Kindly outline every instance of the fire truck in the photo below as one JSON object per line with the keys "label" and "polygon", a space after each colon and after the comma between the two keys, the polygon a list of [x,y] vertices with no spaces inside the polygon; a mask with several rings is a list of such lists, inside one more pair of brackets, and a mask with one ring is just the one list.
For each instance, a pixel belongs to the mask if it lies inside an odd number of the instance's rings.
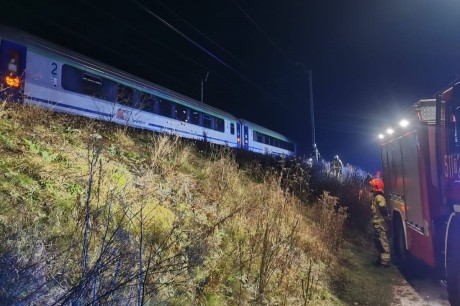
{"label": "fire truck", "polygon": [[435,99],[419,100],[411,109],[407,118],[400,122],[399,128],[389,128],[385,136],[381,135],[381,153],[383,176],[385,187],[385,195],[391,214],[391,219],[393,242],[393,252],[397,262],[402,265],[407,265],[409,261],[415,258],[433,268],[442,268],[445,274],[450,304],[460,306],[460,82],[437,94]]}

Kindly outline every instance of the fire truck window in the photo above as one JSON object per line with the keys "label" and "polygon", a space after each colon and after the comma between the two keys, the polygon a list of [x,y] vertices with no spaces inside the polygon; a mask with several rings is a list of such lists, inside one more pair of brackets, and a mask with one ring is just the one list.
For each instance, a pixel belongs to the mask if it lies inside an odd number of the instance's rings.
{"label": "fire truck window", "polygon": [[453,120],[454,130],[453,137],[453,141],[455,145],[456,149],[460,147],[460,134],[460,109],[457,108],[454,112]]}

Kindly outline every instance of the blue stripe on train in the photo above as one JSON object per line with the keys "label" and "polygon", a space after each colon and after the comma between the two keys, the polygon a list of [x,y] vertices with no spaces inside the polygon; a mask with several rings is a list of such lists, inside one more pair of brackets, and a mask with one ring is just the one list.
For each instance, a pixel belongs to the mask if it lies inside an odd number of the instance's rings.
{"label": "blue stripe on train", "polygon": [[[166,127],[160,125],[149,123],[148,124],[149,126],[153,126],[162,129],[167,130],[173,132],[181,132],[179,133],[195,136],[199,135],[198,134],[184,131]],[[203,135],[203,138],[205,138],[217,141],[222,142],[227,144],[231,144],[236,146],[238,144],[235,142],[229,142],[225,140],[222,140],[220,139],[207,136],[205,137]]]}

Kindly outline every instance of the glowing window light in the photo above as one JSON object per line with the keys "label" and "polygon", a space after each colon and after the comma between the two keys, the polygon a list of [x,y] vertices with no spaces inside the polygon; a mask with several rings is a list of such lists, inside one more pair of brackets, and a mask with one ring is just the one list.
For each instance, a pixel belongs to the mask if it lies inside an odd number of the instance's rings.
{"label": "glowing window light", "polygon": [[386,131],[388,135],[389,134],[390,135],[394,133],[394,130],[392,128],[388,128]]}
{"label": "glowing window light", "polygon": [[404,119],[400,121],[399,125],[402,127],[407,127],[409,125],[409,121],[408,121],[405,119]]}

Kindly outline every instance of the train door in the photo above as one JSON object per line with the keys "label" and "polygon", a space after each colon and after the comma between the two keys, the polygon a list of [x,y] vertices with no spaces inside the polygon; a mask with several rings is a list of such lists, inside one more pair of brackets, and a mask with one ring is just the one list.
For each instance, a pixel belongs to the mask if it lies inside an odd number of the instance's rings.
{"label": "train door", "polygon": [[243,149],[248,150],[249,150],[249,130],[247,125],[243,125]]}
{"label": "train door", "polygon": [[26,66],[26,47],[3,39],[0,46],[0,86],[1,98],[11,101],[20,101],[23,92]]}
{"label": "train door", "polygon": [[236,124],[237,126],[237,130],[236,128],[237,134],[237,148],[241,148],[242,147],[241,136],[241,125],[238,121]]}

